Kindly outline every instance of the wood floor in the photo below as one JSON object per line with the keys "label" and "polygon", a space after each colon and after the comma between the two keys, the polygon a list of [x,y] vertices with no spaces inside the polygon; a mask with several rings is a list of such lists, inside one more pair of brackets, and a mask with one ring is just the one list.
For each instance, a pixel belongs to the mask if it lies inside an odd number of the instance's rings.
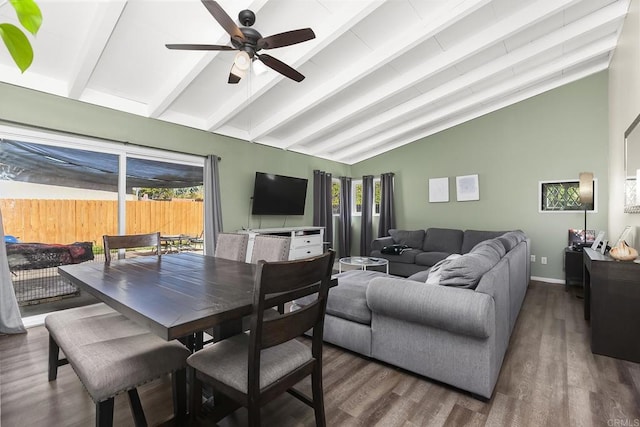
{"label": "wood floor", "polygon": [[[490,426],[640,426],[640,364],[591,354],[589,346],[589,328],[582,316],[582,301],[559,285],[532,282],[520,313],[493,397],[486,403],[476,400],[466,393],[375,361],[366,359],[330,345],[325,345],[324,360],[325,408],[329,426]],[[0,337],[0,423],[3,427],[34,426],[91,426],[94,422],[94,405],[69,366],[60,367],[57,382],[47,383],[47,335],[44,327],[36,327],[25,335]],[[288,395],[284,395],[263,408],[263,426],[314,426],[313,410]],[[140,389],[142,402],[150,425],[158,425],[171,416],[170,381],[164,379],[146,385]],[[126,397],[116,398],[115,426],[133,426]],[[246,412],[242,409],[220,422],[221,426],[240,426],[246,423]],[[310,384],[305,381],[299,388],[310,393]]]}

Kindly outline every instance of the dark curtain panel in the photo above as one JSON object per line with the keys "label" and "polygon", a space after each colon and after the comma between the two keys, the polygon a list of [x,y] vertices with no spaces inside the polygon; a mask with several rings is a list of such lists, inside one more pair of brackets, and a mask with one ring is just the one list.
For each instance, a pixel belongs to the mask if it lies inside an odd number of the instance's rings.
{"label": "dark curtain panel", "polygon": [[219,164],[219,158],[214,155],[209,155],[205,161],[204,170],[204,190],[205,194],[204,213],[204,254],[213,256],[215,252],[215,246],[218,235],[223,229],[220,195]]}
{"label": "dark curtain panel", "polygon": [[340,211],[339,236],[339,244],[338,253],[340,257],[346,257],[350,256],[351,246],[351,212],[352,182],[352,178],[348,177],[340,177],[341,192],[340,193]]}
{"label": "dark curtain panel", "polygon": [[371,249],[371,244],[373,237],[372,223],[373,207],[373,175],[363,176],[362,191],[362,204],[361,227],[360,256],[368,256]]}
{"label": "dark curtain panel", "polygon": [[380,212],[378,233],[378,237],[383,237],[388,235],[388,230],[391,229],[396,228],[396,224],[394,206],[394,173],[385,173],[381,175],[381,195]]}
{"label": "dark curtain panel", "polygon": [[325,227],[324,241],[328,243],[331,248],[333,247],[333,228],[332,205],[332,174],[318,170],[314,170],[313,181],[313,225]]}

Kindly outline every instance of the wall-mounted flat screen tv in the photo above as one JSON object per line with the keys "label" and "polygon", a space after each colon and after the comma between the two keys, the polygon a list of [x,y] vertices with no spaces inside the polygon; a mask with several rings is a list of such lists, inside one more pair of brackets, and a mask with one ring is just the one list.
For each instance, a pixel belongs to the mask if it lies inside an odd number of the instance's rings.
{"label": "wall-mounted flat screen tv", "polygon": [[252,215],[304,215],[308,179],[298,178],[260,172],[256,172],[254,186],[252,210]]}

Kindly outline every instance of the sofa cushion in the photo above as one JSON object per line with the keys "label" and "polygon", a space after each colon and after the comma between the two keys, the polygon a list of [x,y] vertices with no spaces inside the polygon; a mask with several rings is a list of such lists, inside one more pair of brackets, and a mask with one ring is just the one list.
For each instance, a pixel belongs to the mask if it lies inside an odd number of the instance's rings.
{"label": "sofa cushion", "polygon": [[497,237],[497,238],[503,245],[506,251],[507,252],[508,252],[514,248],[518,243],[517,238],[513,235],[509,236],[508,237],[509,233],[505,233],[504,235]]}
{"label": "sofa cushion", "polygon": [[469,230],[464,231],[464,236],[461,247],[461,251],[459,253],[465,254],[470,252],[472,248],[482,241],[495,238],[504,234],[504,231],[487,231]]}
{"label": "sofa cushion", "polygon": [[490,245],[484,245],[474,252],[465,254],[459,258],[448,261],[441,269],[439,285],[459,287],[462,288],[475,289],[483,274],[488,271],[499,262],[500,258],[499,253],[495,248]]}
{"label": "sofa cushion", "polygon": [[413,249],[406,249],[399,255],[385,254],[380,251],[375,250],[371,252],[371,256],[386,259],[390,262],[400,263],[405,264],[414,264],[416,256],[422,252],[421,250]]}
{"label": "sofa cushion", "polygon": [[415,260],[416,265],[422,265],[431,267],[440,261],[446,258],[450,254],[446,252],[421,252],[416,255]]}
{"label": "sofa cushion", "polygon": [[504,246],[507,252],[508,252],[516,246],[521,242],[526,239],[525,233],[521,230],[515,230],[513,231],[509,231],[498,237],[498,240],[500,240]]}
{"label": "sofa cushion", "polygon": [[485,240],[477,244],[470,252],[471,253],[476,252],[480,250],[485,246],[489,247],[496,251],[500,259],[505,255],[507,251],[503,243],[497,238]]}
{"label": "sofa cushion", "polygon": [[420,249],[424,240],[425,230],[416,230],[410,231],[406,230],[390,229],[389,232],[390,235],[393,239],[396,244],[406,245],[411,248]]}
{"label": "sofa cushion", "polygon": [[454,229],[434,228],[428,228],[426,234],[422,248],[426,252],[444,252],[449,254],[456,253],[460,253],[460,249],[462,244],[463,234],[461,230]]}
{"label": "sofa cushion", "polygon": [[[389,277],[384,273],[375,271],[361,270],[351,270],[332,276],[338,280],[338,286],[334,287],[329,290],[329,294],[327,302],[326,313],[338,317],[362,324],[371,325],[371,312],[367,306],[366,297],[366,289],[372,279],[378,277]],[[312,294],[294,301],[295,305],[303,307],[316,300],[318,294]]]}
{"label": "sofa cushion", "polygon": [[407,278],[409,280],[420,282],[426,282],[427,279],[431,268],[428,268],[428,269],[415,273]]}

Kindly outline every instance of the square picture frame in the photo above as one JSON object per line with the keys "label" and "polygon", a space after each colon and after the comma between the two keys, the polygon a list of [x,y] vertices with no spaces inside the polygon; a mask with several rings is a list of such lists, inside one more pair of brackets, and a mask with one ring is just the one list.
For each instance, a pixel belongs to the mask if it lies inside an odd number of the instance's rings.
{"label": "square picture frame", "polygon": [[429,179],[429,203],[436,203],[449,202],[449,177],[443,177],[441,178],[433,178]]}
{"label": "square picture frame", "polygon": [[469,175],[459,176],[456,177],[456,185],[457,201],[475,201],[479,200],[479,178],[478,174]]}

